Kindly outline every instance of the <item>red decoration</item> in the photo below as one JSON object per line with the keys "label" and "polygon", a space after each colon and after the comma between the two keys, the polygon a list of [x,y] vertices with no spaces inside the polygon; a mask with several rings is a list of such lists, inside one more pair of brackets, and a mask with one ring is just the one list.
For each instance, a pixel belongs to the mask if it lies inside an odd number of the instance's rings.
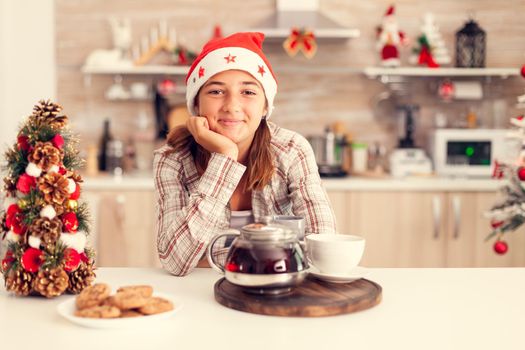
{"label": "red decoration", "polygon": [[289,36],[284,42],[283,47],[290,57],[294,57],[300,50],[309,60],[315,56],[317,49],[317,45],[315,37],[312,31],[306,30],[304,29],[300,30],[297,28],[292,28],[291,32]]}
{"label": "red decoration", "polygon": [[450,80],[445,80],[439,85],[438,92],[441,98],[446,101],[450,101],[453,97],[455,88],[453,82],[449,81]]}
{"label": "red decoration", "polygon": [[27,271],[32,273],[37,272],[43,261],[43,253],[41,250],[34,248],[31,247],[26,250],[22,256],[21,261],[22,267]]}
{"label": "red decoration", "polygon": [[20,207],[16,204],[11,204],[8,208],[6,214],[7,212],[7,216],[11,216],[21,212],[21,211]]}
{"label": "red decoration", "polygon": [[88,263],[89,261],[89,259],[85,252],[82,253],[78,256],[80,256],[80,260],[85,263]]}
{"label": "red decoration", "polygon": [[73,212],[68,212],[62,215],[62,221],[65,231],[70,232],[72,233],[77,231],[78,227],[78,220],[76,214]]}
{"label": "red decoration", "polygon": [[213,33],[213,39],[216,39],[223,38],[222,29],[223,28],[219,25],[215,25]]}
{"label": "red decoration", "polygon": [[165,96],[173,94],[176,90],[176,86],[175,82],[169,79],[164,79],[157,85],[157,89],[161,94],[161,95]]}
{"label": "red decoration", "polygon": [[66,248],[64,251],[64,270],[68,272],[70,272],[75,271],[78,267],[81,261],[81,257],[80,255],[75,249],[71,248]]}
{"label": "red decoration", "polygon": [[1,267],[2,271],[7,271],[15,260],[12,251],[8,250],[5,255],[3,260],[1,262]]}
{"label": "red decoration", "polygon": [[430,52],[428,47],[424,46],[421,49],[418,60],[418,64],[423,65],[421,64],[425,64],[430,68],[437,68],[440,66],[434,60],[433,56]]}
{"label": "red decoration", "polygon": [[35,177],[33,177],[25,173],[19,177],[19,178],[16,185],[17,190],[23,193],[24,194],[28,194],[31,190],[33,188],[36,186],[36,181]]}
{"label": "red decoration", "polygon": [[525,167],[519,167],[517,171],[518,176],[521,181],[525,181]]}
{"label": "red decoration", "polygon": [[496,229],[503,225],[504,221],[500,220],[497,220],[493,219],[492,221],[491,219],[491,227],[494,229]]}
{"label": "red decoration", "polygon": [[508,250],[508,245],[505,241],[499,240],[495,242],[493,247],[495,252],[500,255],[504,255]]}
{"label": "red decoration", "polygon": [[[13,216],[12,217],[10,222],[9,229],[13,231],[16,234],[22,235],[26,232],[27,228],[28,227],[23,224],[23,215],[20,213],[18,213]],[[7,224],[7,219],[6,222]]]}
{"label": "red decoration", "polygon": [[67,170],[62,166],[60,167],[59,168],[58,173],[61,175],[65,175],[67,172]]}
{"label": "red decoration", "polygon": [[52,139],[51,141],[52,143],[55,147],[60,149],[64,145],[64,141],[63,137],[59,134],[56,134]]}
{"label": "red decoration", "polygon": [[521,68],[521,75],[524,79],[525,77],[525,66],[524,64]]}
{"label": "red decoration", "polygon": [[72,194],[71,192],[69,199],[73,200],[77,200],[80,196],[80,187],[78,183],[75,183],[76,187],[75,186],[75,190]]}
{"label": "red decoration", "polygon": [[19,149],[26,152],[30,150],[29,138],[28,137],[24,135],[20,135],[17,139],[17,145]]}

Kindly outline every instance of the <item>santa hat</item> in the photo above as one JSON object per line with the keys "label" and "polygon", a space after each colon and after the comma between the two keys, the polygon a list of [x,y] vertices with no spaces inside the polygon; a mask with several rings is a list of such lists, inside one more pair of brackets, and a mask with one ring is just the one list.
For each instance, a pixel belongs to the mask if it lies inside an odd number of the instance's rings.
{"label": "santa hat", "polygon": [[267,102],[267,111],[266,119],[270,116],[273,109],[273,103],[277,90],[277,82],[270,64],[262,51],[262,43],[264,39],[264,34],[255,32],[246,32],[242,33],[237,33],[224,38],[216,38],[209,41],[203,48],[201,52],[191,66],[186,79],[187,88],[186,93],[186,100],[188,109],[192,115],[196,115],[195,106],[195,99],[199,90],[208,79],[214,75],[223,71],[230,70],[241,70],[249,73],[261,84],[264,90]]}
{"label": "santa hat", "polygon": [[394,13],[395,9],[393,5],[388,8],[386,14],[385,12],[385,17],[394,15]]}

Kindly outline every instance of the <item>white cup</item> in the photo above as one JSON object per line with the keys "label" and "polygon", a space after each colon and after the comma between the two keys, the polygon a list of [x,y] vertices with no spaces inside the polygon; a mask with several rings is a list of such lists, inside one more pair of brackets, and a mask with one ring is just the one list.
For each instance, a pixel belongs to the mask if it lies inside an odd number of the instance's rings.
{"label": "white cup", "polygon": [[343,274],[348,273],[357,266],[361,260],[365,247],[365,239],[361,236],[338,234],[311,234],[306,236],[306,252],[309,262],[322,273],[331,274]]}

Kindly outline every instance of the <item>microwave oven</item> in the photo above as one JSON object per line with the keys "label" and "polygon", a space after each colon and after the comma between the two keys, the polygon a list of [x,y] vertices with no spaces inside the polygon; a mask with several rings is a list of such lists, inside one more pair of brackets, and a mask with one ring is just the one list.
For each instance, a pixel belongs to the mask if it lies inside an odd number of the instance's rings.
{"label": "microwave oven", "polygon": [[506,129],[437,129],[431,133],[430,144],[430,151],[433,159],[435,171],[437,175],[446,176],[491,177],[495,160],[508,162],[517,158],[521,147],[519,139],[509,137],[510,130]]}

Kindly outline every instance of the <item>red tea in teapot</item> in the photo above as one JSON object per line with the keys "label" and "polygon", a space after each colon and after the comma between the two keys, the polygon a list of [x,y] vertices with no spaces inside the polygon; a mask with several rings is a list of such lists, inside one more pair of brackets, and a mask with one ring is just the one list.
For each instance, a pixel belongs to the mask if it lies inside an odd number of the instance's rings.
{"label": "red tea in teapot", "polygon": [[266,245],[259,245],[250,247],[236,246],[232,246],[226,259],[225,269],[230,272],[234,272],[252,274],[266,274],[291,273],[305,270],[308,266],[304,257],[301,249],[297,249],[293,244],[288,247],[278,247],[268,244]]}

